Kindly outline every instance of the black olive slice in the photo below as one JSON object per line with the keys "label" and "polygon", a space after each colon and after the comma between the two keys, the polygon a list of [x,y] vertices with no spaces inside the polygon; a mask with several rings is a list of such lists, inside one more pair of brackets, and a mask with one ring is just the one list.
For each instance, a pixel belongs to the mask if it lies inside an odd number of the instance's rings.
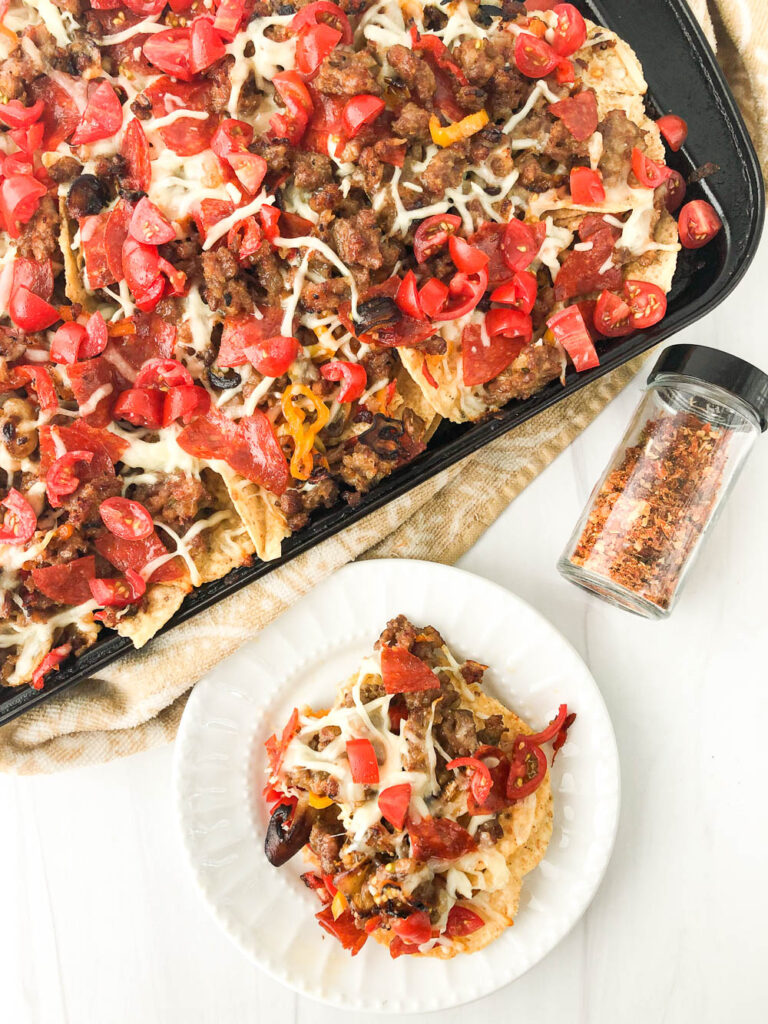
{"label": "black olive slice", "polygon": [[229,390],[238,386],[242,380],[241,375],[231,368],[222,368],[211,366],[207,371],[209,381],[213,387],[222,390]]}

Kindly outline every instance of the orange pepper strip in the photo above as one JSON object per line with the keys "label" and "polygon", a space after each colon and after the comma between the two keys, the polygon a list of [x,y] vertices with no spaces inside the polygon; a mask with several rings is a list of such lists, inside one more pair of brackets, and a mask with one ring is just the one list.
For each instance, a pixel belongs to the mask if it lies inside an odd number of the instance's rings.
{"label": "orange pepper strip", "polygon": [[[305,385],[291,384],[284,391],[281,399],[282,411],[288,427],[288,431],[294,440],[294,450],[290,463],[290,472],[294,478],[302,480],[309,479],[313,466],[312,452],[317,435],[329,421],[330,412],[324,402]],[[296,403],[296,398],[306,398],[312,406],[316,414],[315,420],[311,423],[305,423],[307,411]]]}

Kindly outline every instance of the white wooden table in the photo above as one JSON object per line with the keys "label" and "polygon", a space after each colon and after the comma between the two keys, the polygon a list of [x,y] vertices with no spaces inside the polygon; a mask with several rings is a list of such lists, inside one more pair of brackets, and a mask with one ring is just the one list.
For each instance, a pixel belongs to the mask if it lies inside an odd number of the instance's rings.
{"label": "white wooden table", "polygon": [[[605,880],[590,910],[563,943],[526,977],[479,1003],[440,1015],[441,1024],[483,1024],[490,1020],[559,1021],[565,1024],[717,1024],[768,1020],[768,919],[766,773],[768,694],[766,659],[768,564],[768,438],[760,441],[670,621],[652,624],[610,608],[563,581],[553,568],[584,501],[621,434],[638,397],[639,379],[514,503],[459,564],[509,587],[548,617],[581,652],[603,691],[615,726],[622,761],[623,797],[618,843]],[[0,778],[0,1020],[5,1024],[225,1024],[296,1021],[323,1024],[353,1017],[297,997],[259,972],[225,939],[194,892],[180,853],[170,785],[172,750],[169,746],[119,762],[40,778]],[[768,240],[741,286],[715,313],[677,338],[731,349],[768,369]]]}

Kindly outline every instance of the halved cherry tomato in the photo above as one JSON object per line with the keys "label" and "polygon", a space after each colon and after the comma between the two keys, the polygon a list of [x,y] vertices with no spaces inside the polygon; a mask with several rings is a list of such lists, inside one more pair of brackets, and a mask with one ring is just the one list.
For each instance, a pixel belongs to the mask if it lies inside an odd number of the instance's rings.
{"label": "halved cherry tomato", "polygon": [[514,55],[517,67],[522,74],[528,77],[537,79],[546,77],[556,69],[560,61],[560,56],[542,39],[529,33],[520,33],[516,38]]}
{"label": "halved cherry tomato", "polygon": [[431,925],[429,915],[424,911],[415,911],[403,919],[393,919],[392,930],[407,944],[418,946],[430,940],[432,936]]}
{"label": "halved cherry tomato", "polygon": [[94,457],[93,452],[82,450],[68,451],[58,457],[50,467],[46,476],[46,490],[49,502],[54,509],[60,507],[62,503],[62,498],[76,491],[81,482],[75,471],[75,465],[79,462],[90,464]]}
{"label": "halved cherry tomato", "polygon": [[435,277],[431,278],[423,285],[418,294],[418,302],[427,318],[436,318],[443,308],[444,308],[449,296],[449,287]]}
{"label": "halved cherry tomato", "polygon": [[143,196],[139,201],[133,211],[129,226],[129,233],[136,241],[148,245],[158,245],[172,241],[176,236],[176,231],[164,215],[155,204],[150,201],[147,196]]}
{"label": "halved cherry tomato", "polygon": [[193,385],[193,378],[185,366],[177,360],[154,358],[143,363],[135,379],[134,384],[136,388],[152,388],[166,391],[174,387]]}
{"label": "halved cherry tomato", "polygon": [[622,295],[632,311],[632,324],[635,329],[643,329],[655,325],[666,315],[667,301],[665,292],[658,286],[652,283],[638,280],[627,280],[624,284]]}
{"label": "halved cherry tomato", "polygon": [[162,276],[158,276],[145,290],[135,290],[133,293],[135,305],[141,310],[145,312],[149,312],[153,311],[164,294],[165,288],[165,282]]}
{"label": "halved cherry tomato", "polygon": [[404,277],[399,286],[395,295],[395,300],[399,308],[408,315],[418,320],[425,320],[426,316],[419,298],[417,281],[413,271],[409,270]]}
{"label": "halved cherry tomato", "polygon": [[656,121],[657,126],[672,151],[678,151],[682,146],[687,138],[688,128],[686,121],[677,115],[669,114],[663,116]]}
{"label": "halved cherry tomato", "polygon": [[292,146],[299,142],[306,129],[314,109],[312,98],[298,72],[291,70],[276,73],[272,80],[273,85],[286,106],[287,114],[275,114],[270,120],[270,129],[276,138],[285,138]]}
{"label": "halved cherry tomato", "polygon": [[203,387],[196,385],[172,386],[165,395],[162,417],[162,426],[166,427],[180,419],[186,425],[197,417],[205,414],[210,410],[211,400],[209,392]]}
{"label": "halved cherry tomato", "polygon": [[47,190],[45,186],[35,178],[28,174],[12,174],[3,180],[0,186],[0,206],[5,226],[12,238],[19,237],[19,224],[27,224],[38,208],[41,197],[46,194]]}
{"label": "halved cherry tomato", "polygon": [[121,154],[125,162],[125,170],[122,178],[129,189],[140,191],[147,191],[151,180],[151,169],[149,143],[140,120],[134,117],[128,124],[124,133],[120,149]]}
{"label": "halved cherry tomato", "polygon": [[122,106],[112,86],[103,80],[89,95],[84,112],[71,138],[71,145],[82,145],[112,137],[121,128],[123,116]]}
{"label": "halved cherry tomato", "polygon": [[101,354],[106,348],[109,337],[108,329],[101,313],[97,311],[89,316],[86,326],[86,337],[80,348],[78,359],[91,359]]}
{"label": "halved cherry tomato", "polygon": [[12,99],[7,103],[0,104],[0,121],[12,128],[28,128],[40,119],[44,109],[44,103],[39,99],[26,108],[18,99]]}
{"label": "halved cherry tomato", "polygon": [[158,429],[162,426],[164,399],[164,394],[160,391],[141,388],[132,388],[121,393],[116,401],[113,412],[116,419],[125,419],[135,425]]}
{"label": "halved cherry tomato", "polygon": [[480,915],[464,906],[455,905],[449,913],[443,934],[450,938],[465,936],[473,933],[485,926],[485,921]]}
{"label": "halved cherry tomato", "polygon": [[346,741],[346,749],[353,782],[365,785],[373,785],[379,782],[379,770],[375,750],[369,738],[357,738]]}
{"label": "halved cherry tomato", "polygon": [[398,830],[403,829],[410,802],[412,787],[409,782],[388,787],[380,792],[378,798],[378,807],[383,817]]}
{"label": "halved cherry tomato", "polygon": [[365,368],[361,364],[340,360],[333,360],[320,366],[321,377],[331,381],[343,381],[337,397],[339,402],[346,403],[357,401],[363,395],[367,382],[367,376]]}
{"label": "halved cherry tomato", "polygon": [[546,756],[537,744],[529,741],[528,736],[520,735],[514,740],[512,758],[510,764],[510,771],[507,779],[506,794],[508,799],[514,801],[523,799],[537,790],[546,775],[547,767]]}
{"label": "halved cherry tomato", "polygon": [[461,226],[461,219],[458,215],[444,214],[430,216],[421,222],[415,232],[413,246],[414,255],[418,263],[422,264],[447,243],[449,238]]}
{"label": "halved cherry tomato", "polygon": [[549,317],[547,325],[554,335],[559,344],[563,347],[570,357],[576,370],[580,372],[599,365],[599,359],[581,312],[577,305],[571,305]]}
{"label": "halved cherry tomato", "polygon": [[464,239],[456,235],[450,235],[448,244],[451,257],[458,270],[470,274],[478,272],[489,263],[489,257],[484,251],[472,245]]}
{"label": "halved cherry tomato", "polygon": [[402,647],[393,647],[385,646],[381,652],[382,681],[386,692],[390,694],[411,692],[439,688],[440,683],[434,672],[420,659]]}
{"label": "halved cherry tomato", "polygon": [[56,331],[52,340],[50,348],[50,356],[53,362],[61,364],[71,364],[78,361],[80,348],[87,337],[86,327],[76,322],[70,322],[61,325]]}
{"label": "halved cherry tomato", "polygon": [[251,194],[257,193],[266,175],[268,169],[266,160],[260,155],[245,151],[247,152],[235,152],[228,155],[226,159],[243,187]]}
{"label": "halved cherry tomato", "polygon": [[236,35],[245,12],[245,5],[244,0],[221,0],[217,8],[213,24],[214,28],[226,39],[231,41]]}
{"label": "halved cherry tomato", "polygon": [[[441,311],[432,316],[433,321],[442,321],[456,319],[472,311],[478,304],[488,288],[488,270],[486,266],[475,273],[471,274],[460,272],[453,277],[449,285],[450,301]],[[422,305],[424,305],[422,288]]]}
{"label": "halved cherry tomato", "polygon": [[697,249],[708,243],[722,229],[722,221],[710,203],[704,200],[695,200],[686,204],[681,210],[678,222],[680,241],[684,248]]}
{"label": "halved cherry tomato", "polygon": [[501,303],[526,314],[530,314],[534,307],[537,298],[538,284],[536,275],[527,271],[518,271],[514,276],[513,280],[494,289],[490,296],[491,301]]}
{"label": "halved cherry tomato", "polygon": [[355,137],[363,127],[375,121],[385,108],[385,102],[378,97],[368,94],[360,94],[353,97],[346,102],[342,115],[342,123],[345,134],[349,138]]}
{"label": "halved cherry tomato", "polygon": [[57,670],[61,662],[71,653],[72,645],[68,643],[54,648],[48,652],[34,671],[32,680],[30,685],[34,688],[39,690],[43,688],[45,675],[53,670]]}
{"label": "halved cherry tomato", "polygon": [[581,14],[571,3],[556,4],[552,9],[558,18],[550,44],[555,53],[562,57],[568,57],[583,46],[587,35],[586,24]]}
{"label": "halved cherry tomato", "polygon": [[[348,18],[338,5],[327,0],[317,0],[300,9],[291,22],[290,26],[293,33],[298,33],[307,27],[325,23],[334,25],[342,34],[342,43],[347,44],[352,42],[353,34]],[[325,17],[320,20],[321,14]]]}
{"label": "halved cherry tomato", "polygon": [[594,322],[596,330],[605,337],[616,338],[628,335],[634,330],[631,320],[632,311],[627,303],[614,293],[604,290],[598,298],[594,313]]}
{"label": "halved cherry tomato", "polygon": [[90,580],[89,584],[93,598],[101,607],[111,607],[119,609],[139,601],[146,591],[146,583],[141,575],[131,568],[126,569],[124,578],[111,579],[95,578]]}
{"label": "halved cherry tomato", "polygon": [[192,22],[190,36],[190,44],[189,67],[193,74],[197,74],[205,70],[226,55],[226,51],[223,41],[214,27],[212,21],[206,16],[198,16]]}
{"label": "halved cherry tomato", "polygon": [[7,494],[0,504],[7,510],[0,529],[0,543],[12,545],[22,545],[31,539],[35,532],[37,521],[36,513],[26,498],[16,488],[10,488]]}
{"label": "halved cherry tomato", "polygon": [[525,270],[532,263],[541,247],[541,243],[536,237],[531,226],[513,217],[506,226],[502,242],[502,255],[507,266],[514,271]]}
{"label": "halved cherry tomato", "polygon": [[319,23],[313,26],[307,26],[299,34],[296,46],[296,65],[303,74],[311,77],[316,73],[325,57],[329,55],[343,38],[343,33],[325,23]]}
{"label": "halved cherry tomato", "polygon": [[50,373],[46,367],[34,364],[22,364],[13,368],[10,373],[10,387],[14,389],[31,384],[35,390],[41,412],[45,414],[53,412],[58,408],[58,404],[56,392]]}
{"label": "halved cherry tomato", "polygon": [[574,167],[570,173],[570,192],[574,203],[580,205],[600,205],[605,201],[606,195],[600,171],[586,167]]}
{"label": "halved cherry tomato", "polygon": [[123,243],[122,252],[122,266],[124,277],[132,293],[137,297],[145,294],[155,287],[160,276],[159,257],[156,246],[142,244],[129,235]]}
{"label": "halved cherry tomato", "polygon": [[470,786],[473,798],[477,804],[483,804],[491,792],[492,782],[490,771],[484,762],[474,757],[460,757],[446,763],[446,769],[450,770],[465,768],[469,770]]}
{"label": "halved cherry tomato", "polygon": [[109,531],[116,536],[123,539],[142,539],[151,535],[154,530],[154,526],[151,515],[141,503],[122,497],[117,496],[106,499],[99,505],[99,513],[103,522]]}
{"label": "halved cherry tomato", "polygon": [[159,258],[159,268],[162,274],[166,275],[168,284],[165,294],[177,296],[183,295],[186,290],[187,277],[183,271],[174,267],[169,261],[162,257]]}
{"label": "halved cherry tomato", "polygon": [[638,147],[632,149],[631,164],[633,173],[642,186],[655,189],[665,181],[669,172],[666,166],[658,164],[643,153]]}
{"label": "halved cherry tomato", "polygon": [[255,343],[244,348],[243,352],[247,360],[261,373],[269,377],[279,377],[287,371],[298,355],[301,348],[299,340],[292,336],[275,335],[264,339],[260,339]]}

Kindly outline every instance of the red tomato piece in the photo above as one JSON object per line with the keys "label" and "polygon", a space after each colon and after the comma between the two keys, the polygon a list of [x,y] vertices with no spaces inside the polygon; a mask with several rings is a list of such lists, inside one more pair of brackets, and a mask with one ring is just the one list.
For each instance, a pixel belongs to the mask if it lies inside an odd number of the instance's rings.
{"label": "red tomato piece", "polygon": [[46,367],[35,364],[23,364],[13,368],[10,373],[10,387],[14,389],[31,385],[36,393],[41,412],[45,414],[55,412],[58,407],[57,394],[50,373]]}
{"label": "red tomato piece", "polygon": [[498,335],[520,339],[525,346],[532,340],[532,322],[530,316],[514,309],[502,309],[492,308],[486,315],[485,323],[486,331],[492,339]]}
{"label": "red tomato piece", "polygon": [[443,934],[450,938],[460,937],[472,934],[485,926],[485,920],[474,911],[464,906],[454,905],[449,913]]}
{"label": "red tomato piece", "polygon": [[563,347],[570,357],[575,369],[579,372],[599,365],[599,359],[590,335],[586,327],[582,314],[577,305],[571,305],[551,316],[547,321],[547,325],[554,335],[559,344]]}
{"label": "red tomato piece", "polygon": [[103,80],[90,94],[82,117],[71,138],[71,145],[82,145],[112,137],[122,126],[122,106],[112,86]]}
{"label": "red tomato piece", "polygon": [[82,481],[75,471],[76,464],[80,462],[90,463],[95,457],[93,452],[82,450],[68,451],[56,459],[49,469],[46,476],[46,489],[48,500],[52,507],[57,508],[61,506],[63,498],[75,492]]}
{"label": "red tomato piece", "polygon": [[0,505],[7,510],[0,528],[0,543],[12,545],[22,545],[31,539],[35,532],[37,521],[36,513],[23,494],[16,489],[11,487]]}
{"label": "red tomato piece", "polygon": [[164,0],[122,0],[126,7],[134,13],[139,15],[143,18],[153,17],[161,12],[165,4]]}
{"label": "red tomato piece", "polygon": [[342,123],[346,137],[351,138],[356,136],[362,128],[376,120],[385,108],[385,102],[378,97],[368,94],[361,94],[352,97],[345,105],[342,115]]}
{"label": "red tomato piece", "polygon": [[567,57],[581,48],[586,40],[587,32],[586,24],[581,14],[571,3],[556,4],[552,9],[558,17],[551,42],[552,49],[562,57]]}
{"label": "red tomato piece", "polygon": [[177,360],[154,358],[143,363],[135,379],[134,383],[136,388],[149,388],[167,391],[174,387],[194,385],[193,378],[185,366]]}
{"label": "red tomato piece", "polygon": [[64,563],[33,569],[31,574],[34,587],[51,600],[63,605],[77,605],[85,603],[92,598],[88,581],[96,576],[95,558],[92,554]]}
{"label": "red tomato piece", "polygon": [[299,34],[296,47],[296,67],[305,75],[311,77],[316,73],[322,62],[342,40],[344,34],[330,25],[321,23],[311,26],[307,26]]}
{"label": "red tomato piece", "polygon": [[367,374],[365,369],[361,364],[340,360],[331,360],[320,367],[321,376],[326,380],[342,382],[337,398],[340,403],[351,403],[362,397],[367,384]]}
{"label": "red tomato piece", "polygon": [[353,782],[364,785],[376,785],[379,781],[379,769],[375,751],[369,738],[357,738],[346,741],[346,749]]}
{"label": "red tomato piece", "polygon": [[10,129],[8,134],[18,146],[22,153],[32,158],[36,152],[42,148],[45,131],[45,125],[40,121],[26,128]]}
{"label": "red tomato piece", "polygon": [[257,193],[266,175],[268,167],[265,159],[258,154],[247,152],[236,152],[228,155],[227,160],[242,186],[251,194]]}
{"label": "red tomato piece", "polygon": [[417,281],[413,271],[409,270],[404,277],[399,286],[395,295],[395,300],[399,308],[408,315],[416,319],[422,320],[426,319],[426,315],[423,309],[419,298]]}
{"label": "red tomato piece", "polygon": [[677,115],[669,114],[663,116],[656,121],[657,126],[670,148],[674,151],[679,151],[687,138],[688,128],[686,121]]}
{"label": "red tomato piece", "polygon": [[484,267],[477,272],[470,275],[460,271],[452,278],[449,285],[450,301],[440,312],[433,315],[432,320],[441,321],[456,319],[472,311],[478,304],[487,290],[489,281],[488,269]]}
{"label": "red tomato piece", "polygon": [[217,362],[221,367],[234,367],[246,364],[249,360],[247,350],[256,350],[269,339],[280,335],[283,317],[282,310],[271,307],[262,310],[262,317],[248,316],[225,318]]}
{"label": "red tomato piece", "polygon": [[148,245],[160,245],[174,240],[176,236],[176,231],[161,211],[144,195],[133,210],[129,226],[129,233],[136,241]]}
{"label": "red tomato piece", "polygon": [[103,233],[103,260],[106,265],[107,276],[111,276],[113,281],[122,281],[124,277],[122,258],[122,249],[129,232],[133,209],[131,205],[126,200],[119,198],[113,208],[106,215],[106,221]]}
{"label": "red tomato piece", "polygon": [[292,32],[299,33],[305,28],[322,24],[330,24],[338,29],[342,35],[342,41],[345,45],[351,43],[353,38],[351,26],[346,15],[336,3],[332,3],[331,0],[317,0],[302,7],[292,20],[290,25]]}
{"label": "red tomato piece", "polygon": [[[152,562],[168,554],[168,550],[155,531],[144,539],[121,539],[106,530],[95,538],[94,545],[97,551],[112,565],[121,572],[132,570],[139,572]],[[149,577],[149,582],[167,582],[178,578],[183,574],[178,558],[166,560],[154,570]]]}
{"label": "red tomato piece", "polygon": [[463,757],[454,759],[446,763],[446,769],[450,770],[465,768],[469,769],[470,787],[474,801],[478,804],[482,805],[491,793],[493,782],[489,768],[482,760],[472,757]]}
{"label": "red tomato piece", "polygon": [[574,203],[578,205],[599,205],[605,202],[606,195],[600,171],[585,167],[574,167],[570,173],[570,192]]}
{"label": "red tomato piece", "polygon": [[378,807],[383,817],[398,830],[402,830],[404,826],[409,807],[412,789],[411,783],[405,783],[388,787],[380,792],[378,798]]}
{"label": "red tomato piece", "polygon": [[631,333],[634,329],[631,323],[632,312],[628,304],[612,292],[604,290],[599,297],[596,304],[594,315],[594,323],[597,330],[603,336],[613,338],[622,337]]}
{"label": "red tomato piece", "polygon": [[120,609],[139,601],[146,591],[146,584],[142,576],[132,569],[127,569],[124,578],[112,579],[94,578],[89,581],[89,585],[93,599],[102,607],[112,607]]}
{"label": "red tomato piece", "polygon": [[86,327],[76,322],[69,322],[61,325],[56,331],[50,347],[50,357],[53,362],[61,364],[71,364],[77,361],[80,348],[87,338]]}
{"label": "red tomato piece", "polygon": [[270,128],[275,138],[286,139],[289,144],[296,145],[301,139],[309,123],[314,107],[311,95],[298,72],[291,70],[276,73],[272,80],[273,85],[285,105],[287,113],[274,115],[270,120]]}
{"label": "red tomato piece", "polygon": [[572,136],[579,141],[587,141],[597,129],[599,119],[596,98],[593,90],[586,90],[576,95],[559,101],[549,106],[549,112],[557,118],[561,119]]}
{"label": "red tomato piece", "polygon": [[520,33],[516,38],[514,55],[517,67],[522,74],[528,77],[537,79],[546,77],[556,69],[560,61],[560,57],[543,39],[528,33]]}
{"label": "red tomato piece", "polygon": [[402,647],[395,647],[384,646],[381,652],[381,660],[382,680],[386,692],[390,694],[412,692],[439,688],[440,684],[438,678],[425,662]]}
{"label": "red tomato piece", "polygon": [[207,413],[211,404],[210,394],[203,387],[196,385],[185,385],[171,388],[165,396],[162,417],[162,426],[166,427],[179,419],[186,424],[190,422],[196,417]]}
{"label": "red tomato piece", "polygon": [[160,274],[159,257],[156,246],[142,244],[129,235],[123,244],[122,251],[122,266],[125,279],[134,296],[145,294],[155,287]]}
{"label": "red tomato piece", "polygon": [[678,223],[680,241],[684,248],[697,249],[707,244],[722,229],[722,221],[711,204],[704,200],[695,200],[686,204],[681,210]]}
{"label": "red tomato piece", "polygon": [[4,179],[0,185],[0,200],[4,222],[9,233],[14,238],[19,236],[19,224],[27,224],[38,208],[41,197],[46,194],[47,190],[45,186],[35,178],[27,174],[12,174]]}
{"label": "red tomato piece", "polygon": [[330,905],[326,907],[315,915],[322,928],[340,941],[344,949],[350,951],[352,956],[357,955],[367,940],[368,936],[364,930],[358,929],[355,918],[350,910],[346,910],[335,920]]}
{"label": "red tomato piece", "polygon": [[211,148],[215,154],[224,160],[232,153],[245,151],[253,139],[253,127],[246,122],[235,119],[225,119],[218,126],[211,139]]}
{"label": "red tomato piece", "polygon": [[654,189],[663,183],[667,177],[669,172],[667,167],[657,163],[644,154],[638,147],[632,149],[631,164],[633,173],[642,186]]}
{"label": "red tomato piece", "polygon": [[635,329],[643,329],[654,325],[664,318],[667,307],[666,295],[662,289],[653,283],[635,280],[627,280],[624,284],[622,294],[632,312],[632,324]]}
{"label": "red tomato piece", "polygon": [[34,671],[32,680],[30,685],[35,689],[41,690],[44,685],[44,678],[51,670],[58,670],[59,666],[71,652],[72,645],[68,643],[54,648],[48,652]]}
{"label": "red tomato piece", "polygon": [[37,100],[29,106],[24,106],[18,99],[12,99],[7,103],[0,103],[0,120],[10,128],[28,128],[41,117],[44,107],[42,100]]}
{"label": "red tomato piece", "polygon": [[515,360],[524,346],[522,338],[501,334],[491,337],[488,345],[484,344],[480,326],[476,324],[468,324],[462,332],[462,379],[466,386],[480,385],[494,379]]}
{"label": "red tomato piece", "polygon": [[433,277],[426,282],[418,292],[418,303],[426,317],[436,318],[444,308],[449,298],[449,287],[439,280]]}
{"label": "red tomato piece", "polygon": [[409,821],[407,826],[413,858],[420,861],[426,861],[431,858],[443,860],[453,860],[478,848],[475,839],[460,825],[451,819],[426,816],[418,822]]}
{"label": "red tomato piece", "polygon": [[109,431],[92,427],[83,420],[79,419],[73,421],[71,426],[61,425],[52,426],[46,425],[42,426],[39,431],[40,463],[40,473],[45,475],[57,456],[57,451],[62,445],[66,451],[81,450],[89,450],[95,455],[106,455],[111,463],[117,462],[128,447],[128,442]]}
{"label": "red tomato piece", "polygon": [[455,265],[459,271],[469,274],[476,273],[488,265],[489,261],[488,253],[472,245],[464,239],[456,235],[451,235],[448,242],[450,255]]}
{"label": "red tomato piece", "polygon": [[231,41],[236,35],[245,12],[245,5],[244,0],[221,0],[217,8],[213,26],[224,38]]}
{"label": "red tomato piece", "polygon": [[673,169],[669,169],[669,175],[660,187],[662,190],[665,205],[669,213],[675,213],[682,204],[686,194],[687,189],[685,180],[679,172]]}
{"label": "red tomato piece", "polygon": [[113,412],[115,418],[126,420],[134,425],[157,429],[162,426],[164,396],[162,392],[148,389],[131,388],[124,391],[120,394],[115,404]]}
{"label": "red tomato piece", "polygon": [[102,520],[109,531],[120,539],[143,539],[151,535],[154,530],[154,526],[151,515],[141,503],[122,497],[117,496],[106,499],[99,505],[99,513]]}
{"label": "red tomato piece", "polygon": [[509,802],[506,795],[506,786],[510,768],[509,760],[500,748],[485,745],[476,749],[474,757],[484,762],[491,776],[492,788],[482,804],[477,804],[470,788],[467,799],[468,810],[471,815],[486,814],[494,814],[508,806]]}
{"label": "red tomato piece", "polygon": [[403,919],[395,919],[392,923],[392,929],[403,942],[409,945],[419,946],[431,939],[432,933],[429,915],[424,911],[415,911]]}
{"label": "red tomato piece", "polygon": [[142,48],[145,57],[153,65],[169,75],[184,82],[191,81],[193,72],[190,65],[191,55],[191,29],[187,27],[177,27],[151,35],[144,43]]}
{"label": "red tomato piece", "polygon": [[558,84],[569,85],[575,83],[575,69],[572,60],[565,59],[560,61],[556,70],[556,80]]}
{"label": "red tomato piece", "polygon": [[527,269],[536,257],[541,247],[541,242],[537,239],[531,226],[515,218],[514,218],[506,225],[501,245],[502,254],[507,267],[514,272]]}
{"label": "red tomato piece", "polygon": [[461,225],[461,219],[458,215],[444,214],[429,216],[419,224],[414,236],[413,247],[414,255],[418,263],[423,263],[433,255],[447,243],[449,238]]}
{"label": "red tomato piece", "polygon": [[226,55],[226,50],[223,42],[212,21],[206,16],[195,17],[192,22],[190,36],[189,67],[193,74],[197,74],[207,69]]}
{"label": "red tomato piece", "polygon": [[532,273],[527,271],[518,271],[512,281],[495,288],[490,297],[491,301],[503,304],[527,314],[532,312],[537,298],[538,284],[536,276]]}

